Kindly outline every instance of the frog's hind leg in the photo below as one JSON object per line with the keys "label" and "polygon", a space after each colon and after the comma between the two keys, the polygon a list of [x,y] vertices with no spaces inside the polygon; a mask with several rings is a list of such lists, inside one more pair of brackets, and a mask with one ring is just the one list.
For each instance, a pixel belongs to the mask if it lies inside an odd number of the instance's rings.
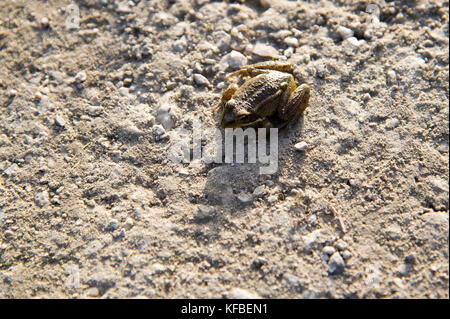
{"label": "frog's hind leg", "polygon": [[[297,88],[295,88],[295,84],[292,79],[290,86],[291,91],[286,90],[283,95],[283,99],[282,103],[278,109],[277,115],[281,119],[285,121],[290,121],[298,119],[303,112],[306,108],[309,102],[310,94],[310,89],[307,84],[303,84]],[[290,94],[287,96],[287,92]],[[286,97],[288,98],[286,102]]]}
{"label": "frog's hind leg", "polygon": [[267,61],[258,63],[241,67],[240,70],[227,75],[227,79],[235,76],[254,76],[263,73],[262,70],[272,70],[291,73],[293,72],[293,68],[291,64],[286,62],[272,61]]}
{"label": "frog's hind leg", "polygon": [[213,111],[216,111],[223,107],[226,103],[226,102],[230,100],[238,88],[239,87],[235,84],[231,84],[225,91],[222,96],[221,100],[220,100],[219,104],[214,107],[213,106]]}

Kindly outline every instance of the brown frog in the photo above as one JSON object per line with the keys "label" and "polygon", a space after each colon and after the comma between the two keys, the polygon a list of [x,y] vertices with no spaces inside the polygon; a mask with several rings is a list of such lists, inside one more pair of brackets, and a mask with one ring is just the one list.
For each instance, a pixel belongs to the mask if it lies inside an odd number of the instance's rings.
{"label": "brown frog", "polygon": [[230,85],[224,92],[220,102],[213,110],[222,109],[220,123],[223,128],[270,127],[276,127],[280,128],[285,126],[290,122],[298,119],[308,105],[310,94],[310,89],[307,84],[303,84],[297,88],[292,73],[293,69],[292,64],[275,61],[268,61],[242,67],[241,69],[227,76],[227,78],[235,76],[248,77],[240,88],[237,84]]}

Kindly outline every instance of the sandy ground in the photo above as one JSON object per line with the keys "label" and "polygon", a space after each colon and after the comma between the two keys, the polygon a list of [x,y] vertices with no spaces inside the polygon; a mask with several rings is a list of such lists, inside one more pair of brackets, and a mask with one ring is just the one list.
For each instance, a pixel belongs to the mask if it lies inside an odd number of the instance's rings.
{"label": "sandy ground", "polygon": [[[449,279],[448,154],[449,1],[231,1],[95,0],[75,1],[76,7],[64,0],[39,1],[0,0],[0,298],[437,298],[448,298]],[[175,163],[168,156],[177,128],[192,129],[193,120],[201,120],[205,127],[218,127],[218,116],[212,110],[228,84],[225,75],[243,65],[276,58],[293,64],[297,84],[306,83],[311,87],[311,102],[300,121],[279,134],[279,168],[274,175],[261,175],[257,164]],[[299,152],[294,145],[304,142]]]}

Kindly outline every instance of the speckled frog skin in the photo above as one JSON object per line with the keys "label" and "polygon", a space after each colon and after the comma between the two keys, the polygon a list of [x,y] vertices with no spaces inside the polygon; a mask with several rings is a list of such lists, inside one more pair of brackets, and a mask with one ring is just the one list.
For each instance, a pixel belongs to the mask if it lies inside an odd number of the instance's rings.
{"label": "speckled frog skin", "polygon": [[255,64],[243,67],[240,70],[229,75],[228,78],[234,76],[248,77],[241,87],[233,83],[223,94],[221,101],[214,109],[222,109],[220,121],[221,126],[225,128],[252,127],[283,127],[290,122],[298,119],[308,105],[310,96],[310,89],[308,85],[303,84],[297,88],[292,73],[292,64],[269,61]]}

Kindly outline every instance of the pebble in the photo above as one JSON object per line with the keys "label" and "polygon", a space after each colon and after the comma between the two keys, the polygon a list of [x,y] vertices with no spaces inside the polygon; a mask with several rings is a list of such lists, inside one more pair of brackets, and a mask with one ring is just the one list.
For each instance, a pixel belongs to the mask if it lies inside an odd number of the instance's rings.
{"label": "pebble", "polygon": [[227,295],[228,298],[231,299],[260,299],[260,296],[257,294],[253,292],[249,291],[245,289],[237,288],[233,288]]}
{"label": "pebble", "polygon": [[37,192],[35,195],[34,200],[36,204],[40,207],[43,207],[48,205],[49,203],[49,195],[47,191],[43,191],[41,192]]}
{"label": "pebble", "polygon": [[214,40],[215,44],[219,50],[226,50],[230,47],[231,39],[231,35],[224,31],[217,31],[212,33],[212,36]]}
{"label": "pebble", "polygon": [[151,272],[154,274],[160,274],[164,272],[165,270],[166,272],[166,267],[158,263],[156,263],[151,266]]}
{"label": "pebble", "polygon": [[128,96],[129,94],[129,88],[125,87],[120,87],[118,90],[119,93],[123,96]]}
{"label": "pebble", "polygon": [[325,246],[322,251],[322,258],[320,258],[324,261],[328,261],[330,257],[330,256],[334,254],[336,250],[334,247],[330,246]]}
{"label": "pebble", "polygon": [[78,72],[74,78],[74,80],[76,83],[80,83],[84,82],[87,78],[86,72],[85,71],[82,71]]}
{"label": "pebble", "polygon": [[88,106],[86,110],[88,114],[88,115],[93,116],[99,116],[103,111],[103,107],[99,106]]}
{"label": "pebble", "polygon": [[303,142],[300,142],[294,145],[294,148],[298,151],[305,151],[307,149],[308,145],[306,142],[302,141]]}
{"label": "pebble", "polygon": [[182,36],[181,38],[177,40],[173,43],[172,48],[177,52],[182,52],[186,50],[187,46],[187,41],[185,36]]}
{"label": "pebble", "polygon": [[354,36],[354,31],[346,27],[340,26],[337,28],[337,32],[342,39],[343,40],[347,39]]}
{"label": "pebble", "polygon": [[238,68],[247,64],[247,57],[246,57],[241,53],[237,51],[233,50],[228,54],[223,57],[222,58],[219,63],[219,70],[224,71],[229,68],[233,68],[234,69]]}
{"label": "pebble", "polygon": [[129,120],[123,120],[118,126],[118,130],[119,128],[118,134],[123,136],[126,137],[136,137],[140,136],[144,134],[144,132],[138,128],[134,123]]}
{"label": "pebble", "polygon": [[46,28],[50,27],[49,26],[49,19],[47,17],[43,17],[40,21],[41,27]]}
{"label": "pebble", "polygon": [[399,124],[399,120],[396,118],[391,118],[387,120],[386,121],[385,128],[390,129],[396,128]]}
{"label": "pebble", "polygon": [[250,194],[246,193],[241,193],[237,195],[237,199],[243,204],[247,204],[252,202],[253,198],[254,197]]}
{"label": "pebble", "polygon": [[162,104],[157,110],[157,119],[167,131],[174,127],[176,123],[178,118],[177,113],[177,107],[173,105],[169,104]]}
{"label": "pebble", "polygon": [[3,171],[4,174],[9,177],[12,176],[14,176],[19,169],[19,166],[15,163],[14,163],[11,165]]}
{"label": "pebble", "polygon": [[158,139],[162,139],[163,137],[167,135],[165,130],[163,126],[159,125],[154,125],[153,128],[153,133]]}
{"label": "pebble", "polygon": [[432,187],[436,193],[444,192],[448,193],[449,191],[449,185],[448,181],[445,180],[438,177],[437,177],[430,180],[430,183]]}
{"label": "pebble", "polygon": [[214,218],[215,214],[216,214],[216,210],[213,206],[199,205],[197,210],[197,214],[194,219],[198,222],[203,222],[208,221]]}
{"label": "pebble", "polygon": [[65,121],[62,116],[58,115],[55,118],[55,124],[58,126],[63,128],[63,126],[64,128],[66,124]]}
{"label": "pebble", "polygon": [[260,197],[268,193],[268,192],[265,185],[261,185],[257,187],[256,187],[253,193],[253,196],[258,197]]}
{"label": "pebble", "polygon": [[336,252],[331,255],[328,266],[328,270],[329,274],[334,275],[340,274],[343,273],[345,265],[344,259],[343,259],[339,253],[340,252]]}
{"label": "pebble", "polygon": [[204,86],[209,86],[210,84],[207,78],[200,74],[197,73],[193,75],[194,80],[196,84]]}
{"label": "pebble", "polygon": [[339,250],[342,251],[348,248],[348,245],[344,240],[340,239],[335,243],[335,247]]}
{"label": "pebble", "polygon": [[271,204],[272,204],[278,201],[278,196],[274,195],[270,195],[267,199],[270,205]]}
{"label": "pebble", "polygon": [[283,42],[287,45],[293,47],[298,47],[299,43],[298,39],[294,37],[286,37]]}
{"label": "pebble", "polygon": [[320,78],[325,78],[325,77],[328,73],[328,72],[327,68],[325,64],[320,64],[315,67],[317,76]]}
{"label": "pebble", "polygon": [[274,47],[261,43],[257,42],[254,46],[250,47],[250,49],[249,51],[253,54],[257,55],[261,57],[277,57],[279,56],[278,52]]}
{"label": "pebble", "polygon": [[111,220],[106,228],[107,231],[113,231],[117,230],[119,226],[119,222],[117,220],[113,219],[114,220]]}
{"label": "pebble", "polygon": [[293,47],[289,47],[285,50],[284,51],[284,56],[287,58],[291,57],[294,52],[294,51]]}
{"label": "pebble", "polygon": [[342,252],[342,257],[346,260],[352,257],[352,255],[350,251],[346,250]]}

